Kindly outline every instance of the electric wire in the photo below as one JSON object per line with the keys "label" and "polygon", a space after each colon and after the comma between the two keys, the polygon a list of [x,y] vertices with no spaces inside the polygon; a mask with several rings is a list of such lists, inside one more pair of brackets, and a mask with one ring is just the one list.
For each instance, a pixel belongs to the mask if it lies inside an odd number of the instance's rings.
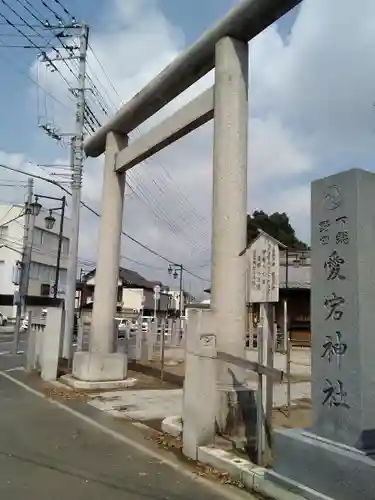
{"label": "electric wire", "polygon": [[[69,195],[71,196],[71,192],[57,181],[50,179],[19,169],[2,164],[0,164],[0,168],[3,168],[26,175],[37,179],[42,180],[55,186],[59,188]],[[122,229],[121,234],[132,241],[141,247],[162,260],[168,263],[175,265],[181,265],[173,261],[173,260],[166,257],[145,244],[141,242],[124,231]],[[183,268],[186,273],[198,279],[204,281],[209,282],[211,281],[198,275],[187,269],[183,264]],[[100,213],[98,212],[83,201],[81,201],[81,205],[89,211],[98,217],[100,217]]]}

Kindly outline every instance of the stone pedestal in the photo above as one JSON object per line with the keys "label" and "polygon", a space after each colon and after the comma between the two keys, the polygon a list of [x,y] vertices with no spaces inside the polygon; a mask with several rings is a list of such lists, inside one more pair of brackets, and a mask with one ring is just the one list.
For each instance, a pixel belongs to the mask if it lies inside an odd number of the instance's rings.
{"label": "stone pedestal", "polygon": [[74,357],[73,364],[73,377],[83,381],[91,382],[104,381],[119,381],[125,379],[127,375],[127,357],[122,353],[115,353],[103,354],[92,352],[77,352]]}
{"label": "stone pedestal", "polygon": [[316,434],[298,429],[276,431],[275,435],[276,461],[273,472],[267,472],[267,476],[275,482],[310,500],[373,500],[375,488],[375,455],[320,437]]}
{"label": "stone pedestal", "polygon": [[375,262],[374,258],[375,238],[375,174],[360,170],[354,169],[314,182],[312,186],[312,373],[313,423],[311,431],[292,430],[275,432],[275,460],[273,477],[296,488],[310,488],[309,498],[332,498],[336,500],[373,500],[375,488],[375,338],[374,334],[375,314]]}

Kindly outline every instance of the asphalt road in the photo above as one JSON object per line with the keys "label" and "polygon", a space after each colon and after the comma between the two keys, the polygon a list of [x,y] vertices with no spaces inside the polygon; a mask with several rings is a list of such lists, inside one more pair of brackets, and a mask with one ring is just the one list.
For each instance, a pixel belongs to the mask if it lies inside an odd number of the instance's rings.
{"label": "asphalt road", "polygon": [[[107,435],[71,414],[17,385],[0,375],[0,400],[1,404],[0,421],[0,498],[16,500],[32,499],[45,500],[104,500],[217,500],[221,498],[229,498],[228,493],[224,496],[176,470],[154,457],[146,455],[135,448]],[[231,498],[236,499],[236,493]]]}
{"label": "asphalt road", "polygon": [[[123,423],[99,412],[91,414],[95,409],[83,402],[73,402],[73,410],[56,405],[34,393],[41,380],[31,378],[22,371],[24,355],[2,354],[0,361],[0,499],[25,500],[104,500],[254,500],[253,496],[240,490],[221,485],[207,486],[186,470],[186,465],[180,462],[169,452],[158,449],[154,443],[148,440],[130,423]],[[0,334],[0,351],[9,346],[12,340]],[[111,429],[122,435],[127,436],[126,440],[120,440]],[[99,424],[95,426],[86,421],[88,417]],[[74,410],[74,403],[80,405],[79,411]],[[26,343],[22,337],[21,346]],[[167,464],[173,462],[174,468]]]}
{"label": "asphalt road", "polygon": [[[13,343],[13,330],[7,332],[1,331],[0,332],[0,357],[3,356],[7,356],[11,351],[12,353]],[[25,351],[26,347],[26,337],[24,333],[20,333],[19,351]]]}

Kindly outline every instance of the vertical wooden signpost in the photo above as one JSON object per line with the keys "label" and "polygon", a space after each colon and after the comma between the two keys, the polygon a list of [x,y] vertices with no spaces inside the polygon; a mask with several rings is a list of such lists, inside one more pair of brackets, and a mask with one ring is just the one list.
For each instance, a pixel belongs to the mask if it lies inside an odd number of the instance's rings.
{"label": "vertical wooden signpost", "polygon": [[[274,303],[279,302],[279,269],[280,263],[279,242],[264,232],[260,232],[259,236],[254,240],[248,251],[249,265],[248,302],[251,304],[258,303],[260,308],[260,320],[261,326],[258,330],[257,346],[258,350],[258,363],[272,368],[274,364],[275,332],[274,325]],[[273,381],[271,377],[265,377],[259,372],[258,379],[257,410],[257,443],[258,463],[262,464],[266,441],[265,436],[270,437],[273,400]],[[270,439],[266,440],[270,448]]]}

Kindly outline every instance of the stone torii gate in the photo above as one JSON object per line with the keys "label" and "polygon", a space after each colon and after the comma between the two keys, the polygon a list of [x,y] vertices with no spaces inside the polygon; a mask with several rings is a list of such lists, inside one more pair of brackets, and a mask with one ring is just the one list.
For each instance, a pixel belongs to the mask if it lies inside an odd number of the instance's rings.
{"label": "stone torii gate", "polygon": [[[246,262],[241,253],[246,244],[247,183],[248,87],[248,42],[275,21],[298,4],[302,0],[243,0],[224,17],[214,28],[206,32],[198,41],[179,56],[117,112],[115,116],[85,142],[86,156],[96,157],[105,152],[103,187],[95,293],[91,330],[89,340],[89,352],[76,352],[73,362],[73,377],[86,381],[118,381],[126,379],[127,359],[122,353],[113,353],[113,321],[116,305],[125,179],[127,170],[214,118],[213,159],[212,258],[212,296],[211,305],[218,350],[240,357],[245,356],[246,278]],[[215,67],[215,84],[141,137],[129,143],[128,134],[202,77]],[[233,385],[233,379],[220,381],[230,390]],[[242,382],[244,374],[236,373],[237,378]]]}

